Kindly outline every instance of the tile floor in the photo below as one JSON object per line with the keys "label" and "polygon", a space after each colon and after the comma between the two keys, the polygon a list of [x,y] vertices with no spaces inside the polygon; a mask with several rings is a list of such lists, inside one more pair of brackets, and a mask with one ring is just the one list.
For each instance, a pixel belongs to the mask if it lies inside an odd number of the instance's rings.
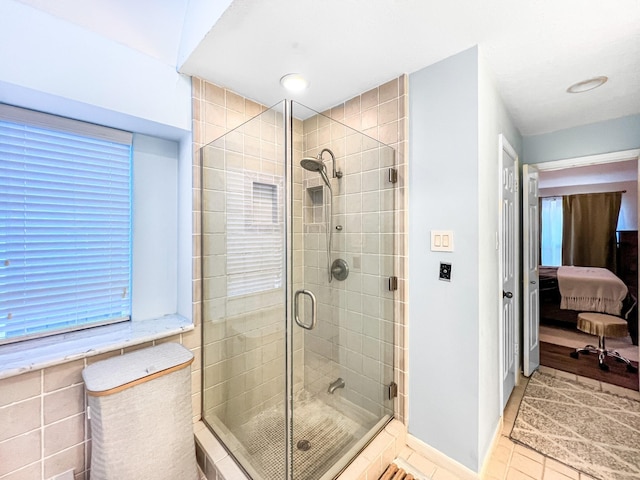
{"label": "tile floor", "polygon": [[[563,464],[542,455],[530,449],[514,443],[509,438],[524,390],[528,381],[527,377],[521,377],[520,382],[514,391],[508,403],[504,413],[504,421],[502,433],[497,445],[487,465],[483,480],[595,480],[590,476],[579,472]],[[572,379],[589,384],[604,391],[626,396],[640,401],[640,393],[565,372],[541,366],[540,371],[549,374]]]}
{"label": "tile floor", "polygon": [[[522,376],[511,397],[504,412],[503,427],[500,437],[482,475],[480,480],[596,480],[592,477],[581,473],[561,463],[546,457],[530,449],[512,442],[509,437],[528,379]],[[462,477],[431,461],[405,445],[397,451],[397,456],[405,460],[432,480],[468,480],[469,476]],[[577,380],[591,385],[602,390],[640,400],[640,392],[630,390],[542,366],[539,371],[549,374]],[[379,475],[378,470],[368,469],[366,473],[359,473],[354,476],[352,480],[377,480]],[[351,469],[347,469],[339,479],[350,480],[343,475]],[[200,479],[206,480],[203,474]]]}

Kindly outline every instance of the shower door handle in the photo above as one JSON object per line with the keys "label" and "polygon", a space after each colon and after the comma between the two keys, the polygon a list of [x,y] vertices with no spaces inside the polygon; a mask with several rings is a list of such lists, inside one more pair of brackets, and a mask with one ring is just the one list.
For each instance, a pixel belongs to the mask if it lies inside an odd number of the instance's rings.
{"label": "shower door handle", "polygon": [[[294,319],[297,325],[307,330],[311,330],[315,327],[316,323],[317,312],[316,299],[315,295],[309,290],[304,289],[296,291],[294,299]],[[299,296],[302,294],[309,296],[311,300],[311,320],[310,324],[306,324],[301,321],[299,317]]]}

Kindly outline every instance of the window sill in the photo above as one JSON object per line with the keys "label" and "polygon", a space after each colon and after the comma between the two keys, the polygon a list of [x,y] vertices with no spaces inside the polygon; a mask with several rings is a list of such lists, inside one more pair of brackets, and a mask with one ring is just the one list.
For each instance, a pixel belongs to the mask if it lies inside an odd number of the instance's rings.
{"label": "window sill", "polygon": [[76,360],[151,341],[193,330],[194,326],[192,322],[181,316],[174,314],[155,319],[140,321],[134,321],[97,327],[79,331],[0,346],[0,379],[5,378],[71,361]]}

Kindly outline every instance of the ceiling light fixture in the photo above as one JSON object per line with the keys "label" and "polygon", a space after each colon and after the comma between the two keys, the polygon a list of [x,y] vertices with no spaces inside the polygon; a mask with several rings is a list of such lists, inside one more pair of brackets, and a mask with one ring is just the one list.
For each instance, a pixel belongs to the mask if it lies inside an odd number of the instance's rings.
{"label": "ceiling light fixture", "polygon": [[599,76],[590,79],[578,82],[568,87],[566,91],[569,93],[582,93],[599,87],[605,83],[609,78],[605,76]]}
{"label": "ceiling light fixture", "polygon": [[289,92],[300,92],[304,90],[308,87],[309,83],[301,74],[295,73],[285,74],[280,80],[280,82]]}

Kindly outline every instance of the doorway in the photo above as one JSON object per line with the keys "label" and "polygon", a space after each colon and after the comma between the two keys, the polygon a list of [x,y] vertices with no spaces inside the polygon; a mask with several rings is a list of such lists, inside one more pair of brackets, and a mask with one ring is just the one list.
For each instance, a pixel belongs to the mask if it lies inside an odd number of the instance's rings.
{"label": "doorway", "polygon": [[[545,278],[540,275],[540,247],[538,243],[538,219],[528,220],[531,225],[527,225],[527,205],[538,214],[538,199],[542,197],[625,190],[618,227],[618,241],[623,231],[625,238],[632,238],[637,246],[638,216],[638,156],[640,149],[537,164],[523,169],[523,192],[527,192],[527,178],[531,176],[527,171],[536,170],[536,182],[528,182],[535,185],[535,199],[523,197],[525,215],[524,220],[523,253],[536,268],[527,274],[526,265],[523,298],[530,298],[535,305],[525,305],[523,320],[525,374],[530,374],[538,367],[538,363],[545,364],[545,347],[550,344],[563,346],[568,349],[581,347],[589,343],[594,343],[594,337],[580,332],[573,326],[549,323],[545,310],[545,300],[540,289]],[[624,267],[633,271],[631,275],[625,273],[624,283],[628,286],[629,294],[637,299],[638,263],[636,251],[632,266],[628,264],[629,257],[625,258]],[[638,350],[629,337],[613,343],[608,339],[609,347],[624,350],[620,353],[634,361],[638,362]],[[631,318],[630,330],[637,332],[637,312]],[[634,389],[638,390],[638,381],[636,376],[633,380]],[[531,361],[527,362],[527,352],[533,353]],[[605,376],[597,380],[607,381]]]}

